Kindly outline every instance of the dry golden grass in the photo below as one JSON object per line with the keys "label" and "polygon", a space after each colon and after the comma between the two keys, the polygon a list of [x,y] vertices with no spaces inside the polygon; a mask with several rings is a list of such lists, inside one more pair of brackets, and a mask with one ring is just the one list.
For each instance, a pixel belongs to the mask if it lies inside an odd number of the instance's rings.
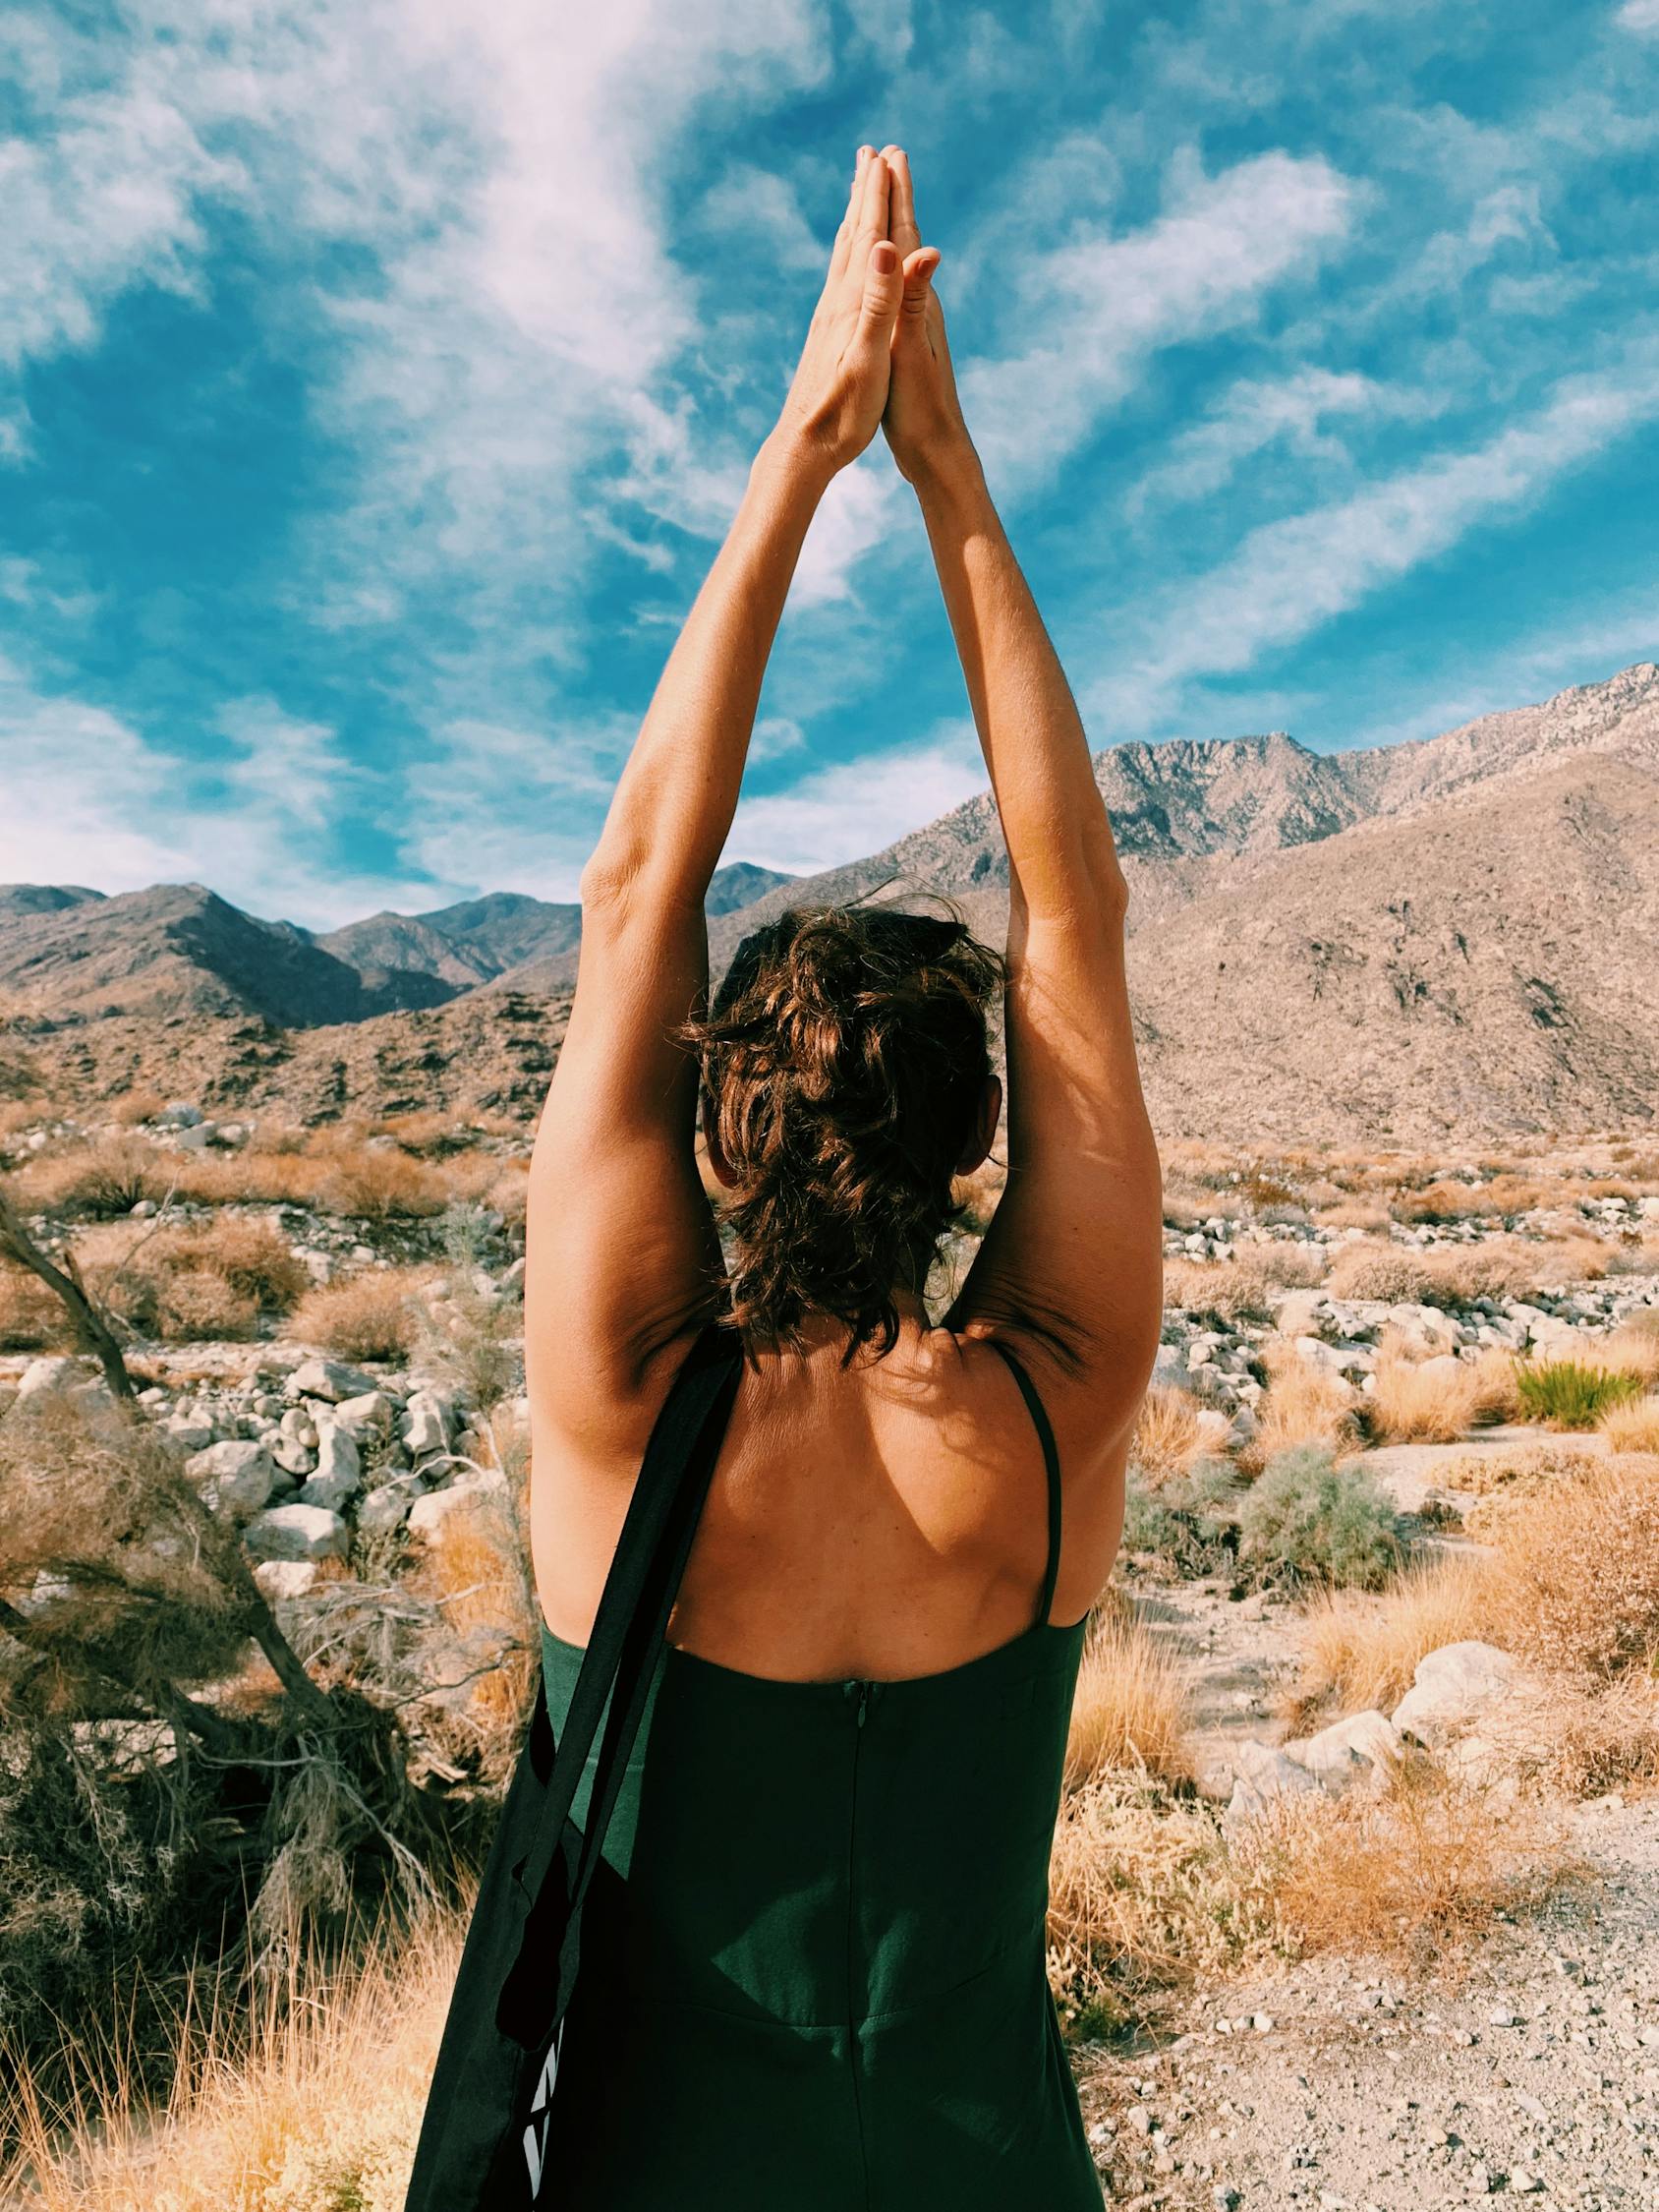
{"label": "dry golden grass", "polygon": [[1323,1278],[1324,1262],[1322,1253],[1295,1246],[1266,1246],[1227,1261],[1199,1261],[1172,1258],[1165,1261],[1165,1304],[1168,1309],[1214,1314],[1228,1321],[1270,1319],[1275,1297],[1287,1289],[1315,1287]]}
{"label": "dry golden grass", "polygon": [[1366,1409],[1379,1436],[1386,1441],[1453,1442],[1461,1439],[1472,1426],[1505,1418],[1516,1403],[1513,1361],[1504,1353],[1487,1354],[1477,1361],[1459,1361],[1455,1368],[1413,1357],[1400,1333],[1386,1330],[1379,1344],[1372,1392],[1367,1394]]}
{"label": "dry golden grass", "polygon": [[[1590,1438],[1562,1433],[1540,1442],[1510,1445],[1498,1450],[1453,1455],[1436,1464],[1436,1479],[1440,1487],[1485,1499],[1526,1498],[1538,1491],[1577,1481],[1598,1462],[1599,1450]],[[1464,1519],[1470,1533],[1478,1533],[1478,1507]]]}
{"label": "dry golden grass", "polygon": [[445,1524],[443,1543],[426,1547],[406,1580],[414,1592],[441,1602],[449,1626],[467,1645],[480,1671],[470,1687],[469,1716],[487,1745],[492,1771],[505,1771],[529,1711],[535,1670],[540,1661],[540,1611],[528,1566],[529,1548],[525,1501],[485,1492],[469,1511],[453,1513]]}
{"label": "dry golden grass", "polygon": [[0,2178],[0,2201],[27,2212],[401,2212],[416,2138],[466,1925],[466,1903],[370,1941],[359,1963],[345,1970],[299,1969],[247,2018],[229,1992],[203,1975],[180,2020],[175,2086],[164,2112],[137,2107],[123,2049],[77,2049],[80,2093],[68,2106],[47,2104],[24,2066],[0,2069],[0,2133],[8,2121],[23,2144],[17,2172]]}
{"label": "dry golden grass", "polygon": [[1571,1679],[1606,1680],[1629,1668],[1651,1667],[1659,1654],[1659,1455],[1624,1454],[1587,1461],[1575,1481],[1539,1486],[1527,1499],[1524,1510],[1511,1509],[1496,1517],[1489,1536],[1497,1554],[1491,1563],[1487,1601],[1491,1640]]}
{"label": "dry golden grass", "polygon": [[1154,1487],[1171,1477],[1185,1473],[1200,1453],[1202,1438],[1199,1402],[1192,1393],[1176,1387],[1155,1386],[1146,1391],[1130,1446],[1130,1458]]}
{"label": "dry golden grass", "polygon": [[262,1310],[285,1310],[312,1280],[282,1234],[271,1222],[223,1214],[204,1223],[152,1225],[109,1224],[84,1232],[77,1247],[88,1287],[104,1306],[135,1328],[170,1342],[252,1338]]}
{"label": "dry golden grass", "polygon": [[1079,1672],[1066,1752],[1065,1787],[1075,1791],[1110,1770],[1130,1770],[1173,1781],[1190,1775],[1189,1671],[1167,1642],[1159,1641],[1135,1615],[1113,1608],[1099,1612],[1090,1628]]}
{"label": "dry golden grass", "polygon": [[1293,1346],[1281,1339],[1270,1342],[1263,1356],[1270,1379],[1257,1408],[1257,1429],[1237,1458],[1245,1472],[1257,1472],[1282,1451],[1309,1443],[1341,1452],[1356,1441],[1359,1394],[1334,1372],[1303,1359]]}
{"label": "dry golden grass", "polygon": [[1607,1437],[1611,1450],[1615,1453],[1636,1453],[1659,1455],[1659,1396],[1650,1395],[1606,1409],[1597,1424],[1600,1433]]}
{"label": "dry golden grass", "polygon": [[1319,1594],[1309,1602],[1299,1632],[1301,1670],[1288,1703],[1288,1716],[1299,1730],[1317,1723],[1318,1715],[1391,1709],[1411,1685],[1416,1664],[1431,1650],[1480,1635],[1484,1623],[1479,1563],[1456,1554],[1409,1566],[1392,1585],[1374,1596],[1341,1588]]}
{"label": "dry golden grass", "polygon": [[422,1303],[440,1271],[430,1265],[370,1269],[309,1291],[296,1305],[284,1333],[303,1343],[315,1344],[347,1360],[396,1360],[408,1356],[419,1340]]}
{"label": "dry golden grass", "polygon": [[10,1261],[0,1260],[0,1349],[11,1351],[37,1351],[69,1347],[65,1315],[61,1302],[32,1272]]}
{"label": "dry golden grass", "polygon": [[315,1203],[324,1210],[359,1220],[379,1221],[429,1216],[443,1210],[451,1196],[452,1178],[391,1146],[376,1149],[340,1147],[317,1185]]}
{"label": "dry golden grass", "polygon": [[1064,1798],[1051,1855],[1047,1929],[1049,1980],[1064,2020],[1093,2032],[1112,2031],[1135,2022],[1149,1998],[1199,1973],[1221,1973],[1249,1957],[1268,1955],[1278,1933],[1271,1895],[1229,1852],[1213,1808],[1116,1773]]}
{"label": "dry golden grass", "polygon": [[1316,1218],[1321,1225],[1337,1228],[1349,1228],[1375,1232],[1387,1232],[1391,1217],[1386,1207],[1375,1201],[1355,1196],[1338,1197],[1318,1207]]}
{"label": "dry golden grass", "polygon": [[162,1201],[175,1184],[175,1161],[142,1135],[134,1135],[67,1144],[37,1154],[13,1173],[8,1186],[14,1200],[24,1212],[46,1210],[103,1218],[127,1213],[143,1197]]}
{"label": "dry golden grass", "polygon": [[1381,1791],[1351,1789],[1340,1797],[1279,1798],[1244,1829],[1233,1853],[1247,1874],[1270,1898],[1282,1936],[1300,1953],[1339,1951],[1395,1957],[1407,1966],[1444,1966],[1466,1957],[1497,1913],[1535,1907],[1579,1873],[1560,1822],[1535,1803],[1493,1794],[1424,1759],[1403,1761]]}

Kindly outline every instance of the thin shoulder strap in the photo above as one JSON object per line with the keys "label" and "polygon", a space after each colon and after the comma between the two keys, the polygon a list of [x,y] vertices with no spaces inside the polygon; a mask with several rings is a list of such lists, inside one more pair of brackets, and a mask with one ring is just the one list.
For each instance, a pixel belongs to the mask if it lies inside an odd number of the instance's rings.
{"label": "thin shoulder strap", "polygon": [[1048,1557],[1041,1601],[1037,1616],[1039,1624],[1048,1624],[1057,1582],[1060,1557],[1062,1497],[1058,1457],[1052,1427],[1037,1391],[1023,1364],[1006,1344],[994,1336],[988,1340],[1011,1368],[1041,1440],[1045,1459],[1048,1487]]}

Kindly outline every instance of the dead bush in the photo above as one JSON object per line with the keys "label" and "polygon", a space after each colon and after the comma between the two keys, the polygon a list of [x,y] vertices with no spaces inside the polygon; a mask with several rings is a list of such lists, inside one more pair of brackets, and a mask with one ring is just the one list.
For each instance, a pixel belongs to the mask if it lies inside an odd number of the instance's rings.
{"label": "dead bush", "polygon": [[1173,1781],[1190,1775],[1189,1708],[1190,1694],[1188,1671],[1168,1644],[1158,1641],[1141,1620],[1131,1612],[1109,1606],[1097,1613],[1087,1634],[1069,1730],[1064,1775],[1067,1789],[1076,1789],[1097,1779],[1107,1769],[1129,1769]]}
{"label": "dead bush", "polygon": [[1359,1395],[1338,1374],[1303,1358],[1291,1344],[1277,1338],[1267,1345],[1263,1357],[1268,1373],[1268,1384],[1256,1408],[1257,1429],[1237,1456],[1245,1472],[1257,1473],[1281,1453],[1307,1444],[1339,1453],[1357,1442]]}
{"label": "dead bush", "polygon": [[68,1342],[68,1334],[63,1309],[57,1298],[30,1270],[0,1257],[0,1348],[9,1351],[35,1351],[60,1348]]}
{"label": "dead bush", "polygon": [[1145,1481],[1154,1487],[1172,1476],[1185,1474],[1204,1447],[1199,1403],[1191,1392],[1176,1387],[1153,1386],[1145,1394],[1130,1447],[1130,1461],[1139,1468]]}
{"label": "dead bush", "polygon": [[1512,1510],[1497,1517],[1489,1533],[1494,1547],[1490,1606],[1495,1642],[1573,1680],[1607,1680],[1630,1668],[1651,1668],[1659,1652],[1659,1456],[1625,1454],[1588,1461],[1573,1482],[1537,1487],[1523,1511]]}
{"label": "dead bush", "polygon": [[407,1358],[418,1341],[423,1324],[422,1307],[439,1273],[429,1265],[379,1269],[370,1268],[308,1292],[293,1309],[285,1332],[298,1341],[315,1345],[348,1360],[394,1361]]}

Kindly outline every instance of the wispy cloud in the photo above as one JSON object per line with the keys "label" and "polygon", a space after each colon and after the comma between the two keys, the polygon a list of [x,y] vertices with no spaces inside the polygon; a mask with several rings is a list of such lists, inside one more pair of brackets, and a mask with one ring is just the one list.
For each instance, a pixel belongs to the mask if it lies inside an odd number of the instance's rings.
{"label": "wispy cloud", "polygon": [[1091,231],[1025,261],[1018,269],[1020,320],[1043,335],[1002,359],[970,361],[961,379],[965,405],[989,473],[1006,493],[1028,491],[1048,478],[1125,395],[1138,369],[1156,349],[1253,320],[1270,288],[1293,274],[1307,274],[1349,228],[1356,194],[1353,185],[1320,157],[1297,159],[1275,151],[1207,177],[1190,157],[1175,163],[1167,204],[1156,222],[1120,238]]}
{"label": "wispy cloud", "polygon": [[1370,486],[1340,502],[1273,522],[1249,533],[1229,560],[1170,600],[1154,620],[1151,650],[1093,703],[1122,713],[1128,701],[1138,700],[1142,714],[1159,711],[1186,678],[1249,669],[1265,652],[1285,648],[1453,545],[1475,524],[1524,504],[1642,424],[1659,418],[1659,347],[1637,346],[1621,372],[1564,378],[1540,409],[1474,448],[1447,454]]}
{"label": "wispy cloud", "polygon": [[786,792],[740,799],[724,858],[743,859],[790,873],[808,874],[860,858],[964,801],[987,786],[983,758],[971,725],[944,725],[926,741],[904,749],[857,757],[807,773]]}

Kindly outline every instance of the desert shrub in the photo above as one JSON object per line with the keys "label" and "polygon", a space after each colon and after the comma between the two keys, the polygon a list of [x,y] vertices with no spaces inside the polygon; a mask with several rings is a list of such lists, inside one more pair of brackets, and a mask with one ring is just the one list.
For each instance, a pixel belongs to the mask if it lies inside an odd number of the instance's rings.
{"label": "desert shrub", "polygon": [[421,1300],[417,1309],[414,1350],[422,1365],[440,1377],[460,1385],[473,1405],[485,1411],[523,1385],[523,1299],[503,1295],[491,1280],[486,1262],[495,1257],[498,1235],[481,1206],[452,1200],[441,1219],[440,1234],[449,1268],[446,1292]]}
{"label": "desert shrub", "polygon": [[136,1135],[103,1139],[37,1156],[17,1172],[12,1182],[17,1202],[26,1210],[42,1210],[102,1220],[129,1213],[142,1199],[163,1200],[172,1181],[173,1161],[145,1137]]}
{"label": "desert shrub", "polygon": [[297,1304],[288,1321],[288,1333],[301,1342],[312,1343],[351,1361],[394,1361],[409,1358],[422,1332],[422,1302],[430,1293],[435,1271],[429,1267],[370,1268],[308,1292]]}
{"label": "desert shrub", "polygon": [[1538,1805],[1504,1803],[1500,1814],[1488,1789],[1421,1759],[1403,1762],[1381,1791],[1351,1789],[1335,1799],[1320,1795],[1277,1799],[1244,1826],[1232,1848],[1241,1870],[1268,1901],[1283,1941],[1300,1954],[1329,1951],[1392,1954],[1412,1968],[1438,1963],[1486,1933],[1496,1917],[1541,1904],[1578,1872],[1557,1822]]}
{"label": "desert shrub", "polygon": [[1505,1210],[1500,1193],[1490,1185],[1471,1185],[1442,1179],[1420,1189],[1403,1192],[1395,1199],[1392,1210],[1397,1218],[1405,1223],[1432,1224],[1492,1216]]}
{"label": "desert shrub", "polygon": [[1289,1701],[1290,1716],[1299,1729],[1311,1724],[1318,1714],[1391,1709],[1411,1685],[1416,1664],[1430,1650],[1484,1634],[1479,1572],[1466,1557],[1456,1555],[1409,1563],[1374,1595],[1347,1588],[1328,1588],[1311,1595],[1299,1630],[1301,1667]]}
{"label": "desert shrub", "polygon": [[1173,1475],[1183,1474],[1199,1455],[1203,1433],[1199,1402],[1191,1392],[1177,1387],[1154,1386],[1147,1391],[1136,1423],[1129,1455],[1147,1484],[1155,1484]]}
{"label": "desert shrub", "polygon": [[0,1349],[11,1351],[35,1351],[56,1347],[65,1340],[65,1314],[59,1300],[30,1270],[0,1258]]}
{"label": "desert shrub", "polygon": [[1328,1450],[1306,1445],[1277,1454],[1243,1495],[1239,1507],[1239,1561],[1259,1581],[1282,1579],[1335,1586],[1379,1588],[1402,1563],[1402,1550],[1393,1501],[1363,1466],[1335,1463]]}
{"label": "desert shrub", "polygon": [[1649,1395],[1613,1405],[1600,1415],[1597,1426],[1614,1453],[1632,1453],[1659,1454],[1659,1397]]}
{"label": "desert shrub", "polygon": [[205,1269],[186,1269],[169,1275],[159,1286],[156,1307],[157,1332],[167,1342],[247,1341],[257,1336],[259,1315],[258,1302],[250,1294],[235,1287],[215,1272]]}
{"label": "desert shrub", "polygon": [[1366,1400],[1366,1415],[1377,1436],[1392,1441],[1457,1441],[1472,1426],[1501,1417],[1515,1400],[1514,1363],[1503,1353],[1476,1361],[1415,1360],[1398,1332],[1386,1331],[1379,1345],[1372,1389]]}
{"label": "desert shrub", "polygon": [[1292,1246],[1267,1246],[1225,1261],[1194,1261],[1172,1258],[1165,1263],[1165,1307],[1210,1317],[1224,1325],[1272,1320],[1275,1294],[1287,1289],[1313,1287],[1324,1278],[1324,1258],[1322,1252]]}
{"label": "desert shrub", "polygon": [[1183,1472],[1168,1475],[1150,1485],[1131,1461],[1126,1485],[1122,1544],[1126,1552],[1149,1557],[1174,1576],[1197,1577],[1221,1571],[1230,1563],[1236,1542],[1239,1478],[1226,1459],[1200,1458]]}
{"label": "desert shrub", "polygon": [[1051,1857],[1047,1929],[1049,1981],[1067,2037],[1114,2035],[1138,2024],[1151,2004],[1196,1975],[1223,1972],[1249,1955],[1271,1953],[1278,1933],[1270,1895],[1228,1851],[1214,1808],[1121,1771],[1107,1770],[1097,1780],[1064,1796]]}
{"label": "desert shrub", "polygon": [[143,1234],[109,1263],[88,1268],[88,1281],[105,1307],[134,1328],[171,1342],[216,1339],[246,1340],[256,1336],[261,1311],[288,1308],[311,1280],[281,1233],[271,1223],[225,1215],[207,1222],[166,1226]]}
{"label": "desert shrub", "polygon": [[1536,1489],[1523,1508],[1498,1516],[1489,1531],[1494,1549],[1490,1602],[1495,1642],[1573,1678],[1604,1681],[1630,1669],[1651,1668],[1659,1652],[1659,1458],[1629,1454],[1585,1460],[1574,1481]]}
{"label": "desert shrub", "polygon": [[1154,1635],[1130,1609],[1108,1606],[1097,1612],[1087,1633],[1069,1729],[1064,1773],[1067,1789],[1080,1788],[1110,1769],[1135,1770],[1174,1781],[1190,1774],[1189,1673],[1176,1653]]}
{"label": "desert shrub", "polygon": [[73,2060],[46,2079],[22,2066],[10,2082],[0,2068],[0,2133],[19,2139],[22,2166],[32,2175],[29,2212],[129,2212],[141,2204],[182,2212],[386,2212],[402,2203],[471,1904],[471,1890],[408,1922],[389,1917],[343,1955],[324,1951],[300,1958],[250,2011],[235,1972],[207,1964],[185,1980],[159,2028],[173,2055],[164,2125],[158,2125],[130,2038],[106,2048],[78,2038]]}
{"label": "desert shrub", "polygon": [[1430,1253],[1380,1244],[1351,1244],[1334,1260],[1328,1285],[1332,1297],[1349,1300],[1419,1304],[1459,1310],[1480,1301],[1519,1297],[1534,1286],[1540,1269],[1531,1255],[1495,1241],[1489,1245]]}
{"label": "desert shrub", "polygon": [[1600,1368],[1577,1361],[1562,1360],[1539,1363],[1528,1360],[1516,1363],[1516,1388],[1523,1417],[1557,1427],[1578,1429],[1593,1427],[1608,1409],[1640,1395],[1640,1378],[1615,1369]]}
{"label": "desert shrub", "polygon": [[1238,1457],[1247,1471],[1260,1471],[1276,1454],[1307,1444],[1335,1451],[1357,1439],[1359,1396],[1341,1375],[1303,1357],[1292,1344],[1281,1339],[1269,1344],[1263,1355],[1269,1382],[1256,1409],[1257,1429]]}
{"label": "desert shrub", "polygon": [[373,1222],[429,1216],[441,1212],[450,1199],[450,1188],[441,1172],[391,1145],[350,1144],[342,1139],[335,1146],[316,1188],[315,1202],[325,1211]]}

